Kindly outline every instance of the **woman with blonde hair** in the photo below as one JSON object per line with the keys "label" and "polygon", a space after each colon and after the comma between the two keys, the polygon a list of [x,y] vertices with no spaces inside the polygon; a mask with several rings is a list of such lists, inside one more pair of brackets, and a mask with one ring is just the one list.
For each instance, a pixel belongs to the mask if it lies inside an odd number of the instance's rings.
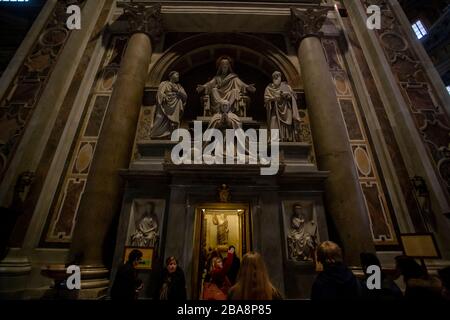
{"label": "woman with blonde hair", "polygon": [[211,259],[211,267],[209,275],[209,279],[205,281],[203,292],[203,300],[226,300],[229,288],[232,286],[227,276],[227,274],[233,262],[234,252],[234,248],[230,248],[227,253],[227,257],[224,262],[220,255],[216,256]]}
{"label": "woman with blonde hair", "polygon": [[277,300],[282,299],[281,295],[271,282],[264,262],[262,257],[259,253],[253,252],[249,252],[243,257],[240,268],[236,284],[230,289],[228,296],[229,300]]}

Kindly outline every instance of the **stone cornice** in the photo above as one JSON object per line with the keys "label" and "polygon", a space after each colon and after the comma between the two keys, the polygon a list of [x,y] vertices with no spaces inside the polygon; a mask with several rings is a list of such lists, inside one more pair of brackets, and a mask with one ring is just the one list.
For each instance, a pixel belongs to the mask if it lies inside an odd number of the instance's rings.
{"label": "stone cornice", "polygon": [[[113,22],[110,26],[113,33],[121,33],[128,32],[128,22],[124,15],[123,5],[129,3],[144,5],[143,6],[161,4],[161,12],[164,28],[164,32],[189,32],[193,33],[209,31],[210,32],[236,32],[259,33],[284,33],[289,32],[286,26],[291,25],[291,8],[294,7],[300,10],[323,8],[330,8],[331,12],[335,7],[323,4],[320,6],[313,2],[261,2],[213,1],[159,1],[155,2],[140,0],[131,2],[118,2]],[[322,30],[326,34],[335,33],[328,21]]]}

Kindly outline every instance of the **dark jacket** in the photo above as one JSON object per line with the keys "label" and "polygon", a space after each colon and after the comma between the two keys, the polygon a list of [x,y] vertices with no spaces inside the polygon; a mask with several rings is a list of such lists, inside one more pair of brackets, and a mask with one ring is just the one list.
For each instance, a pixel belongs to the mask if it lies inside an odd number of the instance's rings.
{"label": "dark jacket", "polygon": [[111,290],[111,299],[116,300],[132,300],[137,299],[137,289],[141,286],[142,282],[138,277],[136,269],[134,268],[132,264],[128,262],[120,267],[117,272],[114,283]]}
{"label": "dark jacket", "polygon": [[361,296],[361,287],[359,282],[350,270],[344,264],[338,264],[325,267],[323,271],[319,273],[312,287],[311,300],[331,300],[356,299]]}
{"label": "dark jacket", "polygon": [[381,285],[381,289],[377,289],[371,290],[367,287],[367,277],[361,280],[362,296],[365,300],[388,301],[397,301],[403,299],[403,294],[401,290],[394,281],[390,278],[382,274]]}
{"label": "dark jacket", "polygon": [[162,295],[163,291],[167,290],[167,294],[166,296],[167,300],[179,301],[183,301],[187,299],[185,278],[183,270],[179,266],[174,273],[170,274],[165,267],[163,271],[158,285],[158,289],[155,298],[156,300],[165,299]]}
{"label": "dark jacket", "polygon": [[[233,286],[236,282],[236,281],[240,267],[240,260],[234,253],[233,256],[233,261],[228,271],[227,276]],[[226,259],[227,259],[226,257],[225,261],[226,263]]]}
{"label": "dark jacket", "polygon": [[408,279],[406,282],[405,299],[412,301],[439,301],[442,299],[441,292],[442,285],[440,280],[436,277],[430,276],[420,278],[416,278]]}

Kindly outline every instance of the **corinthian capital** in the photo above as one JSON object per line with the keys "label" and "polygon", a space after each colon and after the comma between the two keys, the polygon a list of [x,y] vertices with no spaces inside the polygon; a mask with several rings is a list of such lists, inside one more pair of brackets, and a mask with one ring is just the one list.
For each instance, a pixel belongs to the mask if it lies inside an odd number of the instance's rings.
{"label": "corinthian capital", "polygon": [[124,9],[124,14],[128,21],[129,27],[129,31],[132,33],[140,32],[145,33],[151,37],[155,41],[159,40],[160,36],[162,35],[163,31],[161,12],[161,5],[159,4],[150,5],[142,3],[135,3],[122,3],[121,5]]}
{"label": "corinthian capital", "polygon": [[327,13],[332,9],[329,7],[319,7],[317,8],[308,8],[307,10],[303,11],[297,8],[291,8],[291,39],[293,43],[298,43],[303,39],[307,37],[314,36],[319,37],[323,34],[320,31],[327,17]]}

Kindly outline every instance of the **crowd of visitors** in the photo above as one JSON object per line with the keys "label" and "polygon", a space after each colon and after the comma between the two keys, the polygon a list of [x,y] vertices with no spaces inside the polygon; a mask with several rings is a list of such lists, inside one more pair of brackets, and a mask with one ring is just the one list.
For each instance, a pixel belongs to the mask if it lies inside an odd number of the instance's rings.
{"label": "crowd of visitors", "polygon": [[[365,276],[358,278],[344,262],[342,250],[335,242],[325,241],[318,246],[315,253],[315,262],[320,268],[311,289],[311,300],[315,301],[328,300],[346,300],[399,301],[403,300],[410,301],[450,301],[450,267],[440,270],[437,275],[430,275],[424,266],[418,263],[414,258],[403,255],[395,257],[395,272],[388,272],[383,269],[379,259],[374,253],[365,252],[360,254],[360,263]],[[271,281],[262,256],[256,252],[247,252],[240,261],[234,246],[230,246],[225,258],[217,251],[213,251],[206,262],[208,273],[202,280],[200,299],[205,300],[278,300],[283,299],[282,295]],[[170,256],[166,262],[156,285],[156,293],[153,299],[182,301],[187,299],[185,278],[184,273],[174,256]],[[143,284],[138,277],[136,268],[143,254],[138,250],[133,250],[130,254],[127,262],[118,269],[111,291],[111,299],[137,299]],[[381,272],[379,284],[377,288],[367,285],[372,275],[369,267],[375,267]],[[405,289],[400,289],[399,284]]]}

